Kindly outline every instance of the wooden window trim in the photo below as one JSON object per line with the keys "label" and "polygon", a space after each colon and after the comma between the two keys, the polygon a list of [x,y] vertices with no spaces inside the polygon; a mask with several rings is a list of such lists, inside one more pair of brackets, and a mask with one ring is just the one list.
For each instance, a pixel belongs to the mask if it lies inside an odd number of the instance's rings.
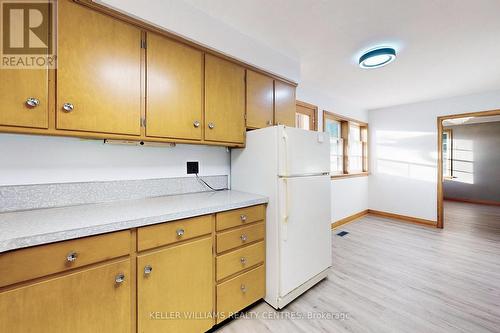
{"label": "wooden window trim", "polygon": [[[304,115],[309,116],[312,121],[312,125],[313,125],[311,130],[317,131],[318,129],[318,123],[317,119],[318,111],[318,107],[312,104],[297,100],[296,100],[296,113],[299,113]],[[308,110],[304,112],[303,110],[298,110],[297,106],[299,106]]]}
{"label": "wooden window trim", "polygon": [[[331,175],[331,179],[338,179],[368,176],[370,174],[369,169],[369,130],[368,123],[333,113],[325,110],[323,110],[323,133],[325,130],[326,119],[328,119],[340,122],[341,126],[341,136],[343,140],[343,174],[335,174]],[[363,170],[360,172],[349,172],[349,123],[357,124],[360,128],[360,139],[363,143],[362,145],[363,149],[363,157],[362,166]],[[363,130],[366,130],[366,134],[367,140],[364,142],[362,140]]]}

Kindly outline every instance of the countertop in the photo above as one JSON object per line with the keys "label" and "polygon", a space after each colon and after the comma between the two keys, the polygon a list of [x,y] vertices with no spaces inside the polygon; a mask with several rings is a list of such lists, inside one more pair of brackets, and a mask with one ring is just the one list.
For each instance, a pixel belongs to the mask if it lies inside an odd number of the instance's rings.
{"label": "countertop", "polygon": [[13,212],[4,213],[0,214],[0,253],[11,250],[110,232],[165,222],[260,204],[267,203],[268,199],[263,196],[231,190],[225,191],[195,193],[102,203]]}

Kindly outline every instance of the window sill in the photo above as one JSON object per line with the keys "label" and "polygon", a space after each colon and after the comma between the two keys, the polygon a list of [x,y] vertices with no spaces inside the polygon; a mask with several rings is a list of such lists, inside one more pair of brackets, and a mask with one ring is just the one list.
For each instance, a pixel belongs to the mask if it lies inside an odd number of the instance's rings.
{"label": "window sill", "polygon": [[361,177],[368,176],[369,174],[369,172],[360,172],[360,173],[342,174],[331,175],[331,179],[333,180],[334,179],[348,178]]}

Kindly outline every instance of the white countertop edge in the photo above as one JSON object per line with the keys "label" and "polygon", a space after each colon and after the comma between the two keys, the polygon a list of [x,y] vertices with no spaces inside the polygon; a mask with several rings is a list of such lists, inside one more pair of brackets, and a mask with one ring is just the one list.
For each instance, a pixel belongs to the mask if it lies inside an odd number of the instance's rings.
{"label": "white countertop edge", "polygon": [[119,231],[161,223],[170,222],[182,219],[204,215],[267,203],[269,199],[259,196],[259,198],[248,200],[230,204],[224,204],[210,207],[206,207],[199,209],[189,210],[150,217],[141,218],[116,222],[101,225],[97,225],[92,226],[38,234],[4,240],[0,240],[0,253],[29,247],[74,239],[106,233]]}

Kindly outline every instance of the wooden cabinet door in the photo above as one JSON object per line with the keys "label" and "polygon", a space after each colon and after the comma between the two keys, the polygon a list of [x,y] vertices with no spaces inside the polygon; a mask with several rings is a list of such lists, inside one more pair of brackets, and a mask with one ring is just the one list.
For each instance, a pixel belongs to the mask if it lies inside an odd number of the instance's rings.
{"label": "wooden cabinet door", "polygon": [[[58,58],[57,81],[57,129],[136,135],[140,135],[141,99],[141,29],[69,1],[61,1],[57,3],[59,8],[58,23]],[[73,107],[72,111],[64,110],[64,103],[70,103]]]}
{"label": "wooden cabinet door", "polygon": [[234,143],[243,143],[245,136],[245,72],[244,68],[225,60],[207,54],[205,57],[205,139],[209,141],[227,142]]}
{"label": "wooden cabinet door", "polygon": [[282,124],[291,127],[295,127],[295,120],[296,100],[295,87],[289,84],[275,80],[275,125]]}
{"label": "wooden cabinet door", "polygon": [[[0,125],[17,126],[37,128],[48,128],[48,69],[0,69]],[[29,106],[28,101],[29,97],[38,100],[38,105]]]}
{"label": "wooden cabinet door", "polygon": [[247,128],[261,128],[273,125],[273,79],[262,74],[247,69],[246,86],[246,104],[247,120],[246,122]]}
{"label": "wooden cabinet door", "polygon": [[[130,264],[128,259],[118,262],[92,268],[6,291],[0,293],[0,332],[19,333],[55,333],[122,332],[131,332],[131,315]],[[124,274],[124,281],[120,283],[115,283],[118,274]]]}
{"label": "wooden cabinet door", "polygon": [[[172,247],[148,254],[138,256],[137,264],[138,270],[137,285],[138,305],[138,332],[142,333],[151,332],[174,332],[193,333],[203,332],[211,328],[214,322],[212,318],[214,286],[212,247],[212,238],[206,238]],[[151,268],[150,274],[146,272],[145,268]]]}
{"label": "wooden cabinet door", "polygon": [[146,132],[147,136],[186,139],[202,140],[202,108],[203,60],[202,52],[190,47],[155,34],[148,34],[147,49],[147,83]]}

